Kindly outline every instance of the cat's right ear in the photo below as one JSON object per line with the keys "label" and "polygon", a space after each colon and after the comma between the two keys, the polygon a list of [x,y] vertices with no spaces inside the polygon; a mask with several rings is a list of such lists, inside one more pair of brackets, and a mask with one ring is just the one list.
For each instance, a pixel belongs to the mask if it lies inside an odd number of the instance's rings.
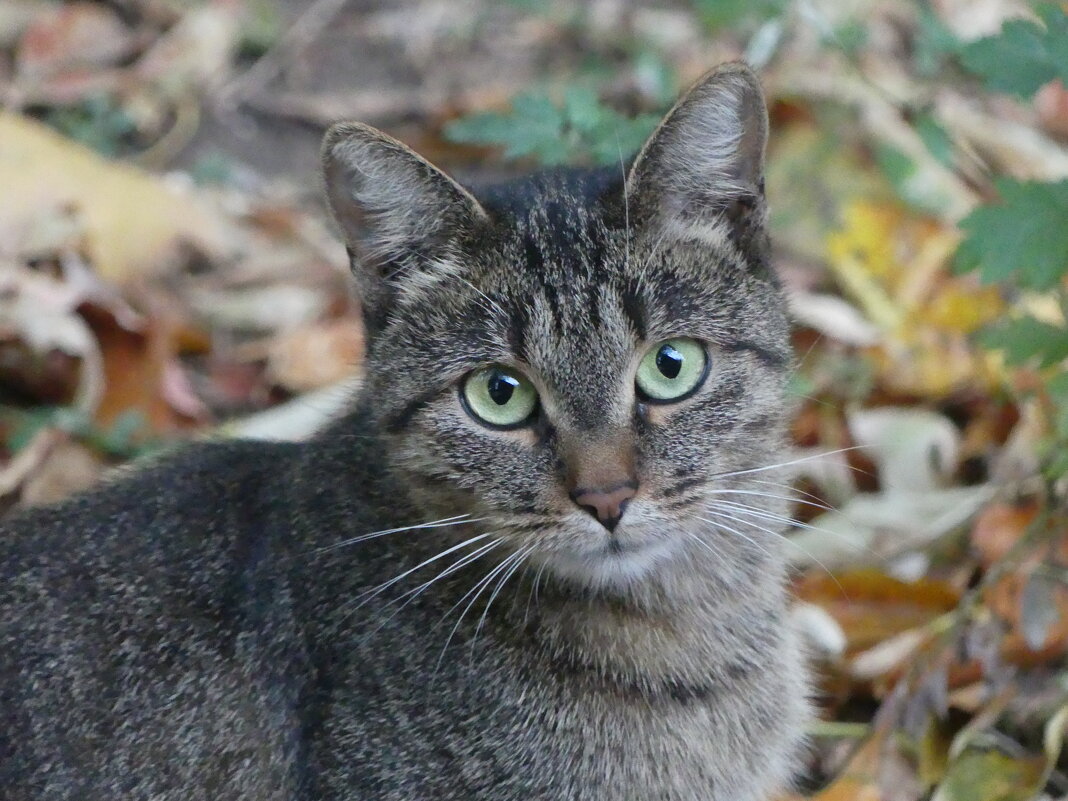
{"label": "cat's right ear", "polygon": [[323,141],[322,160],[328,202],[346,240],[367,323],[372,329],[384,323],[397,287],[416,272],[432,270],[453,253],[456,243],[479,225],[487,216],[477,200],[447,175],[400,142],[365,124],[341,123],[330,128]]}

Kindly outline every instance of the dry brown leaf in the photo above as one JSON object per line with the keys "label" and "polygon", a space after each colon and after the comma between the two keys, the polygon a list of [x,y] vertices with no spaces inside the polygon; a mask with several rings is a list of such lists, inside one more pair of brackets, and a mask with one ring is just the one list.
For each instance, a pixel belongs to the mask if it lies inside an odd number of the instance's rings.
{"label": "dry brown leaf", "polygon": [[100,344],[104,365],[105,391],[95,415],[96,422],[105,428],[113,423],[123,414],[133,411],[139,413],[150,431],[159,434],[169,434],[189,423],[165,397],[167,370],[177,355],[177,321],[163,312],[147,316],[140,330],[132,331],[116,324],[114,317],[101,310],[90,307],[83,310]]}
{"label": "dry brown leaf", "polygon": [[74,2],[39,15],[25,31],[20,41],[16,55],[16,69],[21,79],[44,79],[69,70],[86,70],[114,64],[132,52],[135,46],[134,36],[114,12],[102,4],[87,2]]}
{"label": "dry brown leaf", "polygon": [[[884,796],[879,787],[879,768],[883,738],[875,736],[857,750],[844,768],[829,786],[809,797],[812,801],[884,801]],[[782,801],[800,801],[801,796],[793,796]]]}
{"label": "dry brown leaf", "polygon": [[53,503],[89,488],[99,480],[106,468],[102,460],[89,448],[76,442],[66,441],[55,447],[28,478],[23,488],[20,503],[27,506]]}
{"label": "dry brown leaf", "polygon": [[841,625],[848,642],[847,653],[852,654],[874,647],[892,637],[920,626],[956,607],[960,596],[957,590],[944,582],[933,579],[922,579],[912,583],[896,580],[872,568],[833,574],[814,572],[802,579],[795,587],[795,593],[799,598],[822,607]]}
{"label": "dry brown leaf", "polygon": [[304,392],[336,384],[354,373],[362,359],[364,346],[363,329],[358,320],[343,319],[306,327],[286,333],[273,341],[269,347],[267,368],[269,379],[293,392]]}
{"label": "dry brown leaf", "polygon": [[1037,504],[1031,500],[1017,504],[999,503],[990,504],[979,514],[972,529],[971,542],[977,552],[984,567],[988,568],[1002,559],[1022,537],[1038,512]]}

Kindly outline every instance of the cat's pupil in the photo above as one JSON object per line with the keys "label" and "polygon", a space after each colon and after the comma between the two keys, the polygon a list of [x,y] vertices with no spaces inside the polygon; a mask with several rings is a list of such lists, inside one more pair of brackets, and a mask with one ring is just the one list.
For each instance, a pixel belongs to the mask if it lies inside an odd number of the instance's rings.
{"label": "cat's pupil", "polygon": [[656,357],[656,365],[659,371],[666,377],[670,379],[676,378],[679,374],[683,365],[683,358],[682,354],[670,345],[665,344],[658,351]]}
{"label": "cat's pupil", "polygon": [[512,397],[515,389],[518,385],[518,380],[513,377],[499,371],[494,371],[490,377],[488,383],[488,393],[491,399],[498,405],[503,406],[507,404]]}

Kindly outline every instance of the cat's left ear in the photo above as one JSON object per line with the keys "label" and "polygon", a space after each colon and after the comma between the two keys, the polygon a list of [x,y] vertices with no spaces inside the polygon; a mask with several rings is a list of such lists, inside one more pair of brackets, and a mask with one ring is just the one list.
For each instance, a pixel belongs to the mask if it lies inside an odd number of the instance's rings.
{"label": "cat's left ear", "polygon": [[764,156],[768,133],[768,118],[763,94],[757,77],[747,65],[737,62],[718,67],[696,82],[675,104],[639,153],[626,180],[627,198],[632,207],[653,218],[656,225],[686,236],[726,224],[731,234],[746,237],[749,228],[763,224]]}
{"label": "cat's left ear", "polygon": [[327,132],[322,147],[322,161],[328,200],[334,216],[342,230],[353,261],[352,267],[368,324],[374,327],[384,322],[397,289],[417,272],[431,270],[454,252],[456,244],[477,228],[487,215],[475,198],[455,181],[399,141],[365,124],[340,122]]}

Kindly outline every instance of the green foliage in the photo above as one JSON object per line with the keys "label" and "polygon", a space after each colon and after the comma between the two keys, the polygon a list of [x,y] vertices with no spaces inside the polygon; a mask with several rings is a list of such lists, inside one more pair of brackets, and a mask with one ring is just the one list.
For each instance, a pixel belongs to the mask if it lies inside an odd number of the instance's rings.
{"label": "green foliage", "polygon": [[[1015,288],[1052,295],[1063,312],[1068,309],[1068,294],[1063,283],[1068,268],[1068,181],[1045,183],[1004,178],[995,182],[1000,200],[977,208],[959,224],[965,236],[956,254],[955,266],[958,271],[977,271],[984,282],[1001,282]],[[964,67],[984,79],[987,88],[1027,98],[1052,79],[1068,82],[1068,16],[1059,5],[1043,4],[1035,9],[1042,23],[1019,19],[1007,21],[999,33],[960,47],[959,58]],[[981,342],[989,348],[1002,351],[1008,364],[1037,367],[1046,381],[1040,392],[1049,403],[1052,434],[1043,453],[1047,474],[1054,478],[1068,473],[1068,459],[1064,456],[1068,442],[1068,328],[1029,315],[998,323],[982,333]]]}
{"label": "green foliage", "polygon": [[88,98],[76,106],[52,111],[45,118],[45,122],[70,138],[80,142],[106,156],[113,157],[119,154],[123,140],[136,133],[136,126],[133,120],[120,108],[114,105],[108,97],[101,95]]}
{"label": "green foliage", "polygon": [[231,159],[219,150],[208,151],[194,162],[189,171],[191,176],[196,183],[202,185],[218,185],[230,183],[234,176],[234,165]]}
{"label": "green foliage", "polygon": [[246,0],[238,42],[238,53],[242,58],[253,59],[262,56],[277,42],[284,27],[277,0]]}
{"label": "green foliage", "polygon": [[9,452],[16,453],[26,446],[39,431],[48,427],[57,428],[70,434],[104,455],[121,459],[130,459],[157,451],[163,446],[162,442],[144,436],[146,421],[139,411],[130,409],[122,413],[106,428],[99,427],[81,411],[67,407],[41,407],[26,411],[4,409],[1,414],[10,432],[4,445]]}
{"label": "green foliage", "polygon": [[[1014,287],[1027,290],[1051,292],[1058,298],[1062,309],[1068,308],[1063,280],[1068,268],[1068,182],[1050,183],[1025,182],[1005,179],[997,182],[1001,203],[979,207],[960,223],[966,237],[958,249],[956,263],[957,270],[977,270],[984,281],[1010,283]],[[1034,366],[1045,372],[1047,397],[1052,402],[1051,435],[1042,453],[1047,474],[1054,478],[1068,473],[1068,459],[1064,455],[1068,446],[1068,375],[1063,368],[1068,355],[1068,328],[1026,316],[998,323],[982,333],[980,341],[987,348],[1003,351],[1008,364]]]}
{"label": "green foliage", "polygon": [[954,160],[954,147],[950,136],[937,120],[928,113],[922,113],[916,117],[914,124],[916,131],[933,157],[944,166],[952,167]]}
{"label": "green foliage", "polygon": [[984,281],[993,282],[1014,278],[1023,289],[1048,290],[1057,286],[1068,268],[1068,181],[1053,183],[1027,182],[1003,179],[996,182],[1002,202],[977,208],[959,224],[966,237],[957,252],[956,265],[959,270],[978,270]]}
{"label": "green foliage", "polygon": [[960,54],[963,65],[970,71],[983,78],[990,89],[1028,97],[1043,85],[1057,77],[1068,84],[1068,16],[1059,5],[1043,4],[1035,9],[1044,25],[1028,20],[1016,19],[1006,22],[998,34],[980,39],[963,47]]}
{"label": "green foliage", "polygon": [[[1068,308],[1063,280],[1068,268],[1068,180],[1057,183],[1024,182],[1002,178],[997,184],[1001,197],[1001,203],[979,207],[960,223],[966,237],[958,248],[956,266],[958,270],[977,270],[984,281],[1011,283],[1014,288],[1051,293],[1059,300],[1062,309]],[[1046,395],[1052,404],[1051,424],[1052,434],[1045,446],[1043,456],[1047,474],[1055,478],[1068,473],[1068,460],[1064,456],[1068,442],[1068,375],[1063,368],[1068,355],[1068,329],[1027,315],[994,325],[982,333],[980,341],[986,347],[1003,352],[1008,364],[1038,367],[1046,378]]]}
{"label": "green foliage", "polygon": [[612,164],[638,150],[659,121],[660,114],[643,114],[631,119],[600,101],[594,90],[574,85],[566,90],[561,104],[557,104],[546,92],[529,92],[516,97],[509,111],[475,113],[451,122],[445,129],[446,138],[456,142],[504,147],[504,158],[531,157],[545,165],[572,163]]}
{"label": "green foliage", "polygon": [[694,0],[694,7],[702,21],[709,29],[714,30],[730,27],[738,27],[747,23],[760,22],[782,14],[788,4],[787,0]]}
{"label": "green foliage", "polygon": [[1034,362],[1041,368],[1050,367],[1068,358],[1068,329],[1041,321],[1029,316],[1019,318],[1003,322],[983,332],[980,340],[986,347],[1003,351],[1008,364],[1021,365]]}
{"label": "green foliage", "polygon": [[918,21],[918,30],[913,44],[914,58],[917,70],[921,75],[933,77],[939,74],[950,59],[957,56],[963,44],[927,4],[920,6]]}

